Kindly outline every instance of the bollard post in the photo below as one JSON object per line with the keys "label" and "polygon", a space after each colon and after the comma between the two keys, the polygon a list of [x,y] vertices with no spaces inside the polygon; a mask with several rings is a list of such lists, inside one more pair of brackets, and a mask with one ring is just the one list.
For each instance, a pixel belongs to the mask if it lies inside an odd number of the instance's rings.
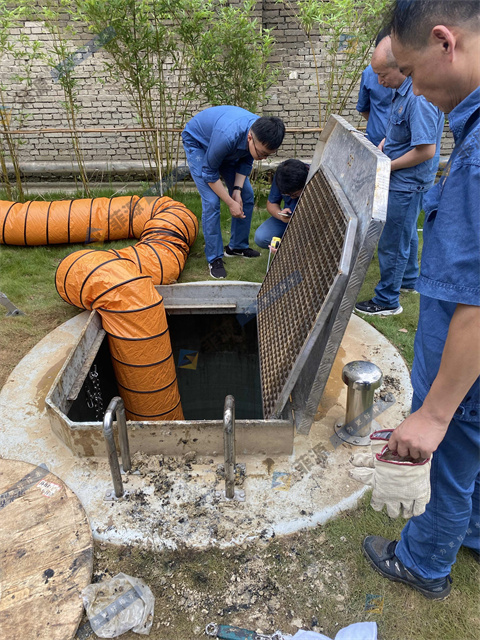
{"label": "bollard post", "polygon": [[223,425],[224,431],[224,449],[225,489],[225,494],[228,499],[233,499],[235,496],[235,464],[236,460],[235,443],[235,401],[233,396],[229,395],[225,397]]}
{"label": "bollard post", "polygon": [[353,361],[344,366],[342,373],[342,380],[347,386],[347,399],[345,423],[336,425],[337,435],[346,442],[357,445],[364,445],[369,443],[369,436],[372,431],[372,424],[373,416],[367,417],[363,416],[361,424],[356,423],[357,419],[373,407],[374,391],[383,383],[383,374],[379,367],[371,362],[365,361]]}

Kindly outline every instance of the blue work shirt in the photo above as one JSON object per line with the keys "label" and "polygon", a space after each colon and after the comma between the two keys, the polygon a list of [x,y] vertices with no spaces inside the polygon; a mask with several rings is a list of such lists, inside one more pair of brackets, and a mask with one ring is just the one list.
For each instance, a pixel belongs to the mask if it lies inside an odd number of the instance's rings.
{"label": "blue work shirt", "polygon": [[[424,227],[424,244],[421,263],[421,272],[415,287],[421,293],[419,322],[415,342],[415,356],[412,372],[412,382],[415,392],[423,401],[437,375],[451,319],[457,304],[480,306],[480,88],[476,89],[449,113],[449,125],[455,139],[455,148],[451,165],[447,167],[441,179],[424,197],[425,218]],[[479,421],[480,411],[480,384],[478,378],[457,411],[462,419],[474,422]]]}
{"label": "blue work shirt", "polygon": [[[293,214],[293,212],[298,202],[299,198],[293,198],[287,195],[282,194],[279,189],[276,182],[276,177],[274,174],[271,187],[268,198],[268,201],[280,205],[283,199],[284,204],[284,208],[289,208]],[[288,222],[288,218],[286,218],[284,222]]]}
{"label": "blue work shirt", "polygon": [[355,109],[361,113],[368,112],[369,114],[366,129],[366,136],[371,142],[377,146],[384,139],[393,98],[394,90],[383,86],[378,81],[378,76],[373,70],[370,64],[362,73],[358,101]]}
{"label": "blue work shirt", "polygon": [[444,114],[422,96],[414,96],[412,89],[412,79],[408,76],[399,88],[395,90],[389,119],[386,132],[386,139],[383,151],[391,160],[398,158],[419,145],[426,144],[436,144],[435,156],[431,159],[414,166],[391,172],[390,181],[390,190],[399,191],[427,191],[433,184],[438,167],[440,151],[440,143],[444,125]]}
{"label": "blue work shirt", "polygon": [[208,183],[215,183],[220,177],[220,168],[222,164],[234,165],[237,173],[248,176],[252,170],[253,158],[249,151],[247,137],[253,122],[260,117],[240,107],[232,106],[218,106],[205,109],[193,117],[186,125],[182,135],[184,139],[186,135],[206,151],[205,159],[202,168],[202,177]]}

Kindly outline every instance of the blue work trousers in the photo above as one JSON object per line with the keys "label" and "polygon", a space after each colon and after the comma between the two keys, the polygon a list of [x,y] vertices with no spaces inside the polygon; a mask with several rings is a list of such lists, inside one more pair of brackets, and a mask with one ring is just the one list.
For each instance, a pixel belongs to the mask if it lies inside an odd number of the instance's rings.
{"label": "blue work trousers", "polygon": [[417,220],[423,203],[423,192],[405,192],[392,190],[389,192],[386,222],[378,244],[378,255],[380,270],[380,281],[375,290],[374,303],[382,306],[399,307],[399,296],[401,287],[414,289],[418,274],[418,243]]}
{"label": "blue work trousers", "polygon": [[[202,226],[205,242],[205,252],[207,260],[211,264],[215,259],[223,257],[224,249],[221,232],[220,215],[220,199],[209,186],[202,176],[202,167],[204,162],[205,152],[201,147],[196,146],[194,142],[184,138],[183,144],[190,172],[200,194],[202,203]],[[246,249],[249,245],[249,235],[254,204],[254,195],[252,187],[247,176],[241,194],[243,203],[244,219],[232,218],[231,227],[231,236],[228,245],[233,249]],[[221,165],[219,171],[226,184],[228,191],[232,194],[236,172],[236,165],[226,163]]]}
{"label": "blue work trousers", "polygon": [[[410,519],[402,531],[401,539],[396,548],[396,554],[403,564],[415,574],[427,579],[436,579],[448,575],[455,561],[459,546],[464,545],[480,552],[480,423],[475,411],[466,411],[460,406],[450,424],[443,440],[433,455],[431,470],[431,498],[424,513]],[[412,406],[412,412],[418,409],[422,404],[419,398],[414,395]]]}
{"label": "blue work trousers", "polygon": [[255,233],[254,240],[257,245],[262,248],[268,248],[273,237],[278,237],[282,238],[287,226],[287,222],[283,222],[272,216],[261,224],[257,229]]}

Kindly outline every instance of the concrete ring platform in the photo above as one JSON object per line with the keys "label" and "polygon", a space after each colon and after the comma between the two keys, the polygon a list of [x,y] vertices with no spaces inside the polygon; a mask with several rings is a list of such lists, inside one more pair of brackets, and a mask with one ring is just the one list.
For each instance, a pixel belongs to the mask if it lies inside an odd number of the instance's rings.
{"label": "concrete ring platform", "polygon": [[123,475],[127,495],[120,500],[106,501],[105,496],[113,487],[107,458],[78,458],[53,434],[45,407],[45,397],[90,314],[85,311],[52,331],[25,356],[12,373],[0,393],[0,426],[1,456],[39,465],[43,463],[75,492],[85,509],[95,539],[116,544],[135,544],[156,549],[186,547],[226,546],[257,538],[289,533],[324,522],[339,512],[354,505],[366,489],[348,476],[350,455],[360,448],[344,443],[338,444],[334,437],[334,423],[345,418],[346,388],[340,377],[343,366],[352,360],[369,360],[378,365],[384,374],[384,383],[379,392],[391,392],[397,401],[376,418],[379,428],[395,428],[408,413],[412,393],[408,369],[400,354],[386,338],[358,316],[352,316],[334,364],[314,423],[308,436],[296,434],[293,456],[237,456],[239,489],[245,493],[245,501],[225,500],[221,495],[225,483],[218,467],[223,461],[222,457],[197,457],[188,454],[179,459],[158,455],[135,454],[133,460],[136,472]]}

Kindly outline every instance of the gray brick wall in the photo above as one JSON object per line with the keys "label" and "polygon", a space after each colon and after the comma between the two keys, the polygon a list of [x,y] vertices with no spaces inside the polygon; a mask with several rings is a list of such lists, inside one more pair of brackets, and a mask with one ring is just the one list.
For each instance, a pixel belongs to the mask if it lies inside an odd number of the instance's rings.
{"label": "gray brick wall", "polygon": [[[257,3],[256,15],[265,28],[274,28],[276,46],[270,62],[279,66],[281,70],[276,86],[271,88],[268,99],[263,107],[263,114],[282,116],[288,129],[318,127],[318,98],[312,52],[304,34],[296,25],[288,9],[272,0],[265,0]],[[28,129],[68,127],[66,116],[60,104],[63,99],[62,87],[53,80],[50,68],[40,60],[36,61],[33,69],[34,85],[29,91],[13,76],[18,72],[13,59],[6,56],[0,62],[2,83],[7,86],[6,102],[17,116],[23,108],[31,114],[25,124]],[[81,107],[77,117],[78,128],[133,127],[138,125],[128,100],[119,87],[101,82],[101,62],[106,53],[98,51],[77,66],[76,75],[80,81],[78,95]],[[146,161],[143,143],[140,135],[131,133],[98,133],[84,134],[81,139],[86,161]],[[74,157],[69,134],[62,133],[24,135],[18,152],[22,161],[72,161]],[[312,156],[318,133],[288,133],[278,156],[308,158]],[[49,35],[42,23],[25,21],[22,32],[33,39],[49,40]],[[355,126],[363,126],[363,121],[355,109],[358,88],[354,91],[343,116]],[[324,80],[326,72],[323,48],[326,37],[313,34],[317,59],[320,65],[320,80]],[[92,35],[86,29],[77,36],[75,45],[80,47],[92,39]],[[452,148],[451,135],[445,135],[441,153],[446,156]]]}

